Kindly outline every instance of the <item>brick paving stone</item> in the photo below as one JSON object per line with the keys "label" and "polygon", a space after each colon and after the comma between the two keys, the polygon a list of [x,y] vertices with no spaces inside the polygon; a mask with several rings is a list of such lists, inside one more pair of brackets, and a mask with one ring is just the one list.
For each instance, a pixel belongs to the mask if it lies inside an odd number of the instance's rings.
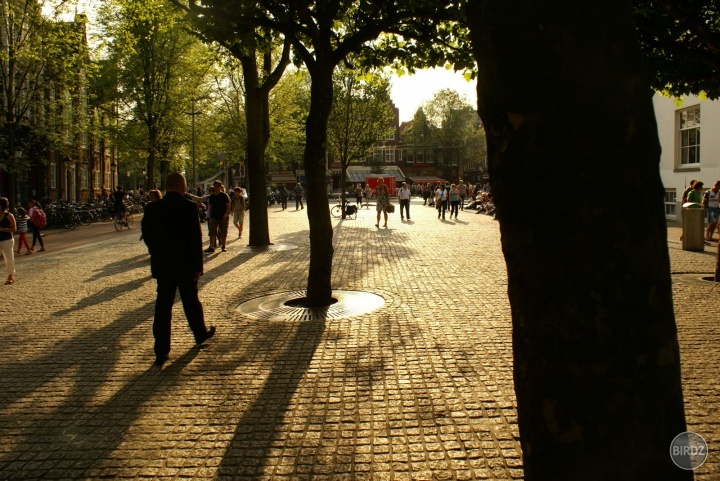
{"label": "brick paving stone", "polygon": [[[522,479],[522,462],[513,388],[511,326],[505,265],[500,246],[498,224],[489,217],[462,211],[459,221],[437,221],[435,210],[412,201],[412,223],[391,215],[389,229],[375,228],[375,211],[361,209],[356,220],[334,220],[333,289],[371,291],[387,300],[381,309],[359,316],[313,322],[255,319],[234,310],[243,301],[272,293],[304,290],[309,249],[306,211],[269,209],[272,242],[295,244],[298,249],[279,251],[246,251],[244,240],[231,239],[227,252],[209,255],[200,284],[207,322],[218,327],[218,334],[202,348],[195,347],[179,304],[175,305],[171,359],[161,370],[153,366],[151,329],[155,291],[146,251],[135,235],[118,236],[89,245],[55,250],[18,260],[16,285],[2,288],[0,377],[0,479],[96,479],[108,477],[134,479],[333,480],[459,480]],[[714,270],[716,243],[699,252],[682,252],[677,226],[669,226],[668,233],[688,425],[710,443],[711,459],[695,473],[698,480],[714,480],[720,470],[720,325],[716,320],[719,287],[696,279]]]}

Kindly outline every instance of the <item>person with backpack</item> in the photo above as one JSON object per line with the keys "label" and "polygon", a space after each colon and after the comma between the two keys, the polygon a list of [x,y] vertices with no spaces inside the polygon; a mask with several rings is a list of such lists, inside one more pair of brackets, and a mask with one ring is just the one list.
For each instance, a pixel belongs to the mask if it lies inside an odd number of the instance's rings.
{"label": "person with backpack", "polygon": [[40,233],[40,229],[44,227],[47,223],[45,214],[38,201],[31,199],[29,202],[28,212],[30,219],[29,227],[31,227],[32,235],[32,243],[29,251],[34,251],[36,243],[39,241],[40,247],[39,251],[44,253],[45,249],[43,239]]}
{"label": "person with backpack", "polygon": [[17,251],[17,255],[20,255],[22,246],[24,245],[26,249],[26,256],[31,254],[30,246],[27,239],[28,225],[29,218],[24,208],[20,207],[17,210],[16,225],[19,236]]}
{"label": "person with backpack", "polygon": [[14,217],[9,211],[9,200],[4,197],[0,197],[0,251],[3,257],[8,277],[4,285],[12,285],[15,281],[14,277],[15,271],[14,246],[14,239],[13,235],[17,228],[17,225]]}

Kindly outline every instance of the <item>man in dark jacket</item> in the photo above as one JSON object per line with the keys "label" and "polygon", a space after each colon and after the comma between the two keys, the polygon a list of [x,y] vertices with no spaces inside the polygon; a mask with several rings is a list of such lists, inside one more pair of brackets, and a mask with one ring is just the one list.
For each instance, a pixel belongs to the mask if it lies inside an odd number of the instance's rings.
{"label": "man in dark jacket", "polygon": [[170,349],[172,307],[178,289],[185,314],[197,344],[201,344],[214,335],[215,327],[206,330],[202,305],[199,301],[197,283],[203,271],[202,235],[196,204],[182,197],[187,188],[184,176],[178,172],[168,175],[166,182],[166,195],[160,200],[147,204],[141,225],[143,238],[151,255],[151,274],[157,281],[157,294],[153,330],[155,345],[156,364],[160,366],[167,360]]}

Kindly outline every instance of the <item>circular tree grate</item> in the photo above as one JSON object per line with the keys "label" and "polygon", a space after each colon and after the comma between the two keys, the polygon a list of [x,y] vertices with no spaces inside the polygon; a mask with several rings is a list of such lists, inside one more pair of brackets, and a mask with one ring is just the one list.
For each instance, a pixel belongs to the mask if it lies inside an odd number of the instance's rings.
{"label": "circular tree grate", "polygon": [[285,292],[259,297],[243,303],[238,306],[235,311],[258,319],[280,321],[303,322],[332,319],[336,319],[369,313],[381,307],[385,302],[384,298],[375,294],[359,291],[349,291],[335,290],[332,295],[338,301],[330,306],[318,308],[292,307],[285,304],[289,301],[306,296],[304,291],[295,291]]}
{"label": "circular tree grate", "polygon": [[277,244],[273,244],[266,246],[248,246],[244,248],[239,250],[239,253],[259,253],[263,252],[284,251],[296,249],[299,247],[293,244],[285,243],[279,243]]}

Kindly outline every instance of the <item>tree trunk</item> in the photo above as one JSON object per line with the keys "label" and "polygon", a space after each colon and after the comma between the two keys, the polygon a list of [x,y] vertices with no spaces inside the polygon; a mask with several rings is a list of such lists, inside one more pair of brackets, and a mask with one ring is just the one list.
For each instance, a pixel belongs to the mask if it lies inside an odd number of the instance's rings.
{"label": "tree trunk", "polygon": [[241,61],[245,86],[245,108],[247,135],[247,160],[246,164],[248,181],[248,191],[250,200],[249,219],[249,246],[265,246],[270,245],[269,227],[267,212],[266,173],[264,155],[269,134],[266,130],[268,112],[267,107],[269,94],[259,88],[259,80],[257,70],[257,63],[254,54],[250,56],[242,56]]}
{"label": "tree trunk", "polygon": [[[151,189],[155,189],[155,177],[154,172],[158,149],[158,129],[156,125],[151,125],[149,128],[149,146],[147,163],[145,169],[147,173],[147,178],[143,178],[141,182],[146,192]],[[133,174],[137,176],[136,170]]]}
{"label": "tree trunk", "polygon": [[[660,151],[648,80],[643,73],[628,1],[593,2],[515,0],[507,2],[472,0],[470,20],[474,53],[479,65],[478,104],[487,135],[493,196],[496,203],[508,273],[508,292],[512,310],[515,384],[526,480],[692,480],[692,473],[675,468],[668,453],[671,440],[685,429],[679,353],[674,319],[662,187],[658,169]],[[528,197],[528,192],[546,193],[555,211],[546,213],[547,203]]]}
{"label": "tree trunk", "polygon": [[310,234],[310,261],[307,290],[307,306],[321,306],[330,305],[332,296],[331,279],[333,252],[333,232],[326,190],[326,157],[327,125],[333,101],[332,67],[315,66],[311,71],[312,82],[310,108],[306,124],[306,144],[304,157],[307,187],[307,212]]}

